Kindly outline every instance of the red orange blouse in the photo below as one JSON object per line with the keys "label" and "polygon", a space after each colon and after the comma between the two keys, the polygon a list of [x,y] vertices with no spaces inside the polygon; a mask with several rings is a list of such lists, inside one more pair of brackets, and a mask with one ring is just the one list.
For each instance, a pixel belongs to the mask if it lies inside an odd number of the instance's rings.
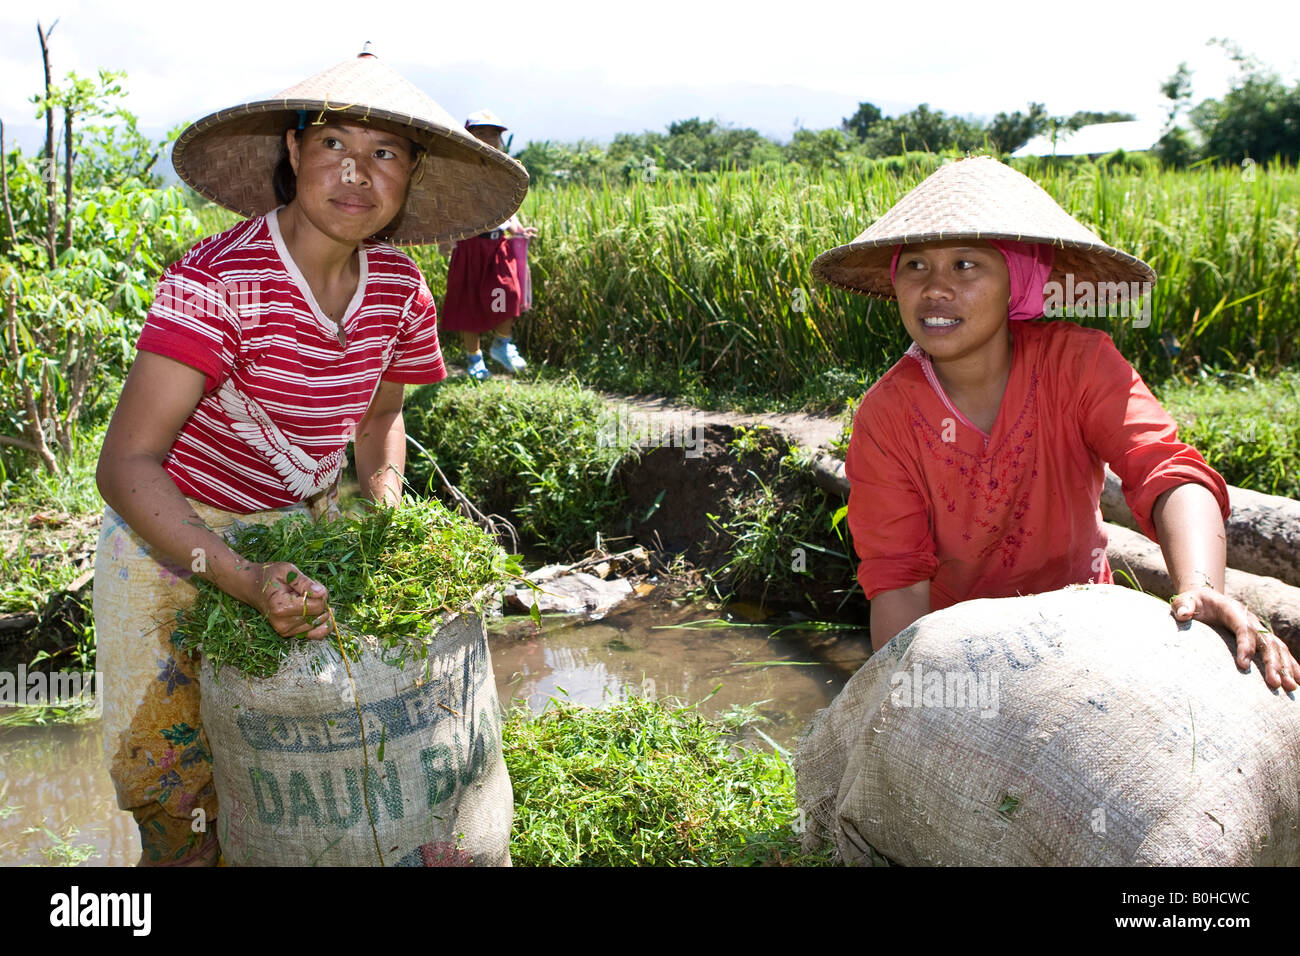
{"label": "red orange blouse", "polygon": [[1107,540],[1098,505],[1107,462],[1122,480],[1125,497],[1143,533],[1155,540],[1151,511],[1160,494],[1183,483],[1197,482],[1212,490],[1226,519],[1229,508],[1226,483],[1194,448],[1178,440],[1175,424],[1105,333],[1064,322],[1010,322],[1014,351],[1011,375],[992,433],[986,435],[949,403],[925,353],[915,346],[868,390],[855,418],[845,469],[852,485],[847,516],[860,561],[858,577],[867,597],[930,579],[932,611],[969,599],[1037,593],[1089,581],[1110,582],[1111,573],[1105,554]]}

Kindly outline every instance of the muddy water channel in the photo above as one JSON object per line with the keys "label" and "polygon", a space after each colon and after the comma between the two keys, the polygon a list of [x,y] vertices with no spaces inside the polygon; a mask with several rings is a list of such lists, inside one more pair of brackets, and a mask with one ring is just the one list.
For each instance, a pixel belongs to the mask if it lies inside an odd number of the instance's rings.
{"label": "muddy water channel", "polygon": [[[592,706],[643,693],[700,703],[700,711],[712,717],[738,706],[751,707],[762,719],[754,725],[782,746],[790,747],[817,710],[826,706],[869,655],[870,645],[866,631],[778,630],[791,622],[785,619],[727,627],[680,627],[718,616],[701,605],[632,599],[599,622],[549,615],[539,629],[528,617],[509,616],[494,623],[489,636],[500,701],[523,701],[534,712],[542,710],[553,696]],[[0,731],[0,865],[71,863],[114,866],[134,864],[140,853],[138,834],[129,814],[117,810],[111,783],[103,765],[98,721],[76,727],[38,727]],[[758,743],[760,737],[750,729],[748,737]]]}
{"label": "muddy water channel", "polygon": [[734,627],[689,626],[718,616],[697,604],[648,603],[632,599],[598,622],[546,617],[540,632],[528,618],[506,618],[492,630],[493,664],[502,701],[523,699],[532,711],[540,711],[552,696],[594,706],[635,693],[699,703],[701,712],[712,717],[736,707],[753,706],[762,719],[755,726],[783,746],[790,746],[817,710],[826,706],[871,653],[866,630],[792,630],[784,617],[759,624],[737,621]]}

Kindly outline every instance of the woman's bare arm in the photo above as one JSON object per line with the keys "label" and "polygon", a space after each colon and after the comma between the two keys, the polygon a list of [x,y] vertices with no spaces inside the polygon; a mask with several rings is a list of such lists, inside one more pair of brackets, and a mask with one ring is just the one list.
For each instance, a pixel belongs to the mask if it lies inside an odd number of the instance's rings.
{"label": "woman's bare arm", "polygon": [[870,601],[870,628],[873,651],[878,650],[909,625],[930,612],[930,580],[925,580],[909,586],[881,593]]}
{"label": "woman's bare arm", "polygon": [[1239,602],[1224,595],[1226,556],[1226,532],[1217,500],[1207,488],[1195,483],[1187,483],[1166,491],[1157,498],[1152,513],[1152,520],[1176,594],[1172,602],[1175,619],[1185,621],[1193,618],[1230,629],[1237,637],[1237,666],[1245,671],[1257,651],[1261,657],[1263,674],[1268,687],[1292,692],[1300,686],[1300,665],[1283,642],[1263,629],[1257,617]]}
{"label": "woman's bare arm", "polygon": [[406,448],[406,441],[402,411],[405,387],[401,384],[381,381],[366,413],[356,431],[354,438],[354,457],[361,491],[374,502],[395,507],[401,500]]}
{"label": "woman's bare arm", "polygon": [[204,374],[172,359],[142,351],[134,361],[103,443],[96,478],[101,495],[129,526],[160,554],[210,580],[228,594],[260,610],[280,634],[319,638],[327,634],[327,624],[313,625],[314,618],[324,613],[328,595],[324,587],[300,574],[294,566],[285,562],[263,565],[246,562],[201,520],[162,465],[176,437],[202,397]]}

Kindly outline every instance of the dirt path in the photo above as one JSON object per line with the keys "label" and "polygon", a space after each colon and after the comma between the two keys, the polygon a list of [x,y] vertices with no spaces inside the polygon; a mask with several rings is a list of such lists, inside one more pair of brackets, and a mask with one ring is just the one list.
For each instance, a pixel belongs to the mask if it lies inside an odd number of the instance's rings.
{"label": "dirt path", "polygon": [[800,413],[751,413],[703,410],[671,399],[620,395],[607,392],[599,392],[615,410],[627,409],[633,424],[644,423],[652,434],[670,433],[675,429],[706,428],[711,425],[721,425],[730,427],[764,425],[792,443],[813,450],[829,450],[831,445],[840,435],[843,425],[837,416]]}

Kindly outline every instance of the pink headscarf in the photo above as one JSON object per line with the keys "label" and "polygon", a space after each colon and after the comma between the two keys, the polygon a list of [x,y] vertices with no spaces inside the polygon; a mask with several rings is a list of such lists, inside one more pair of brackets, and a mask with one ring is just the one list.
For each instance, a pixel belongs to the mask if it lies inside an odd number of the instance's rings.
{"label": "pink headscarf", "polygon": [[[1003,255],[1008,269],[1010,291],[1008,309],[1009,320],[1023,320],[1041,317],[1044,313],[1044,287],[1050,274],[1054,260],[1054,247],[1046,243],[1026,243],[1014,241],[989,239],[988,243]],[[904,246],[900,245],[895,250],[890,265],[890,275],[891,283],[895,281],[897,264]]]}

